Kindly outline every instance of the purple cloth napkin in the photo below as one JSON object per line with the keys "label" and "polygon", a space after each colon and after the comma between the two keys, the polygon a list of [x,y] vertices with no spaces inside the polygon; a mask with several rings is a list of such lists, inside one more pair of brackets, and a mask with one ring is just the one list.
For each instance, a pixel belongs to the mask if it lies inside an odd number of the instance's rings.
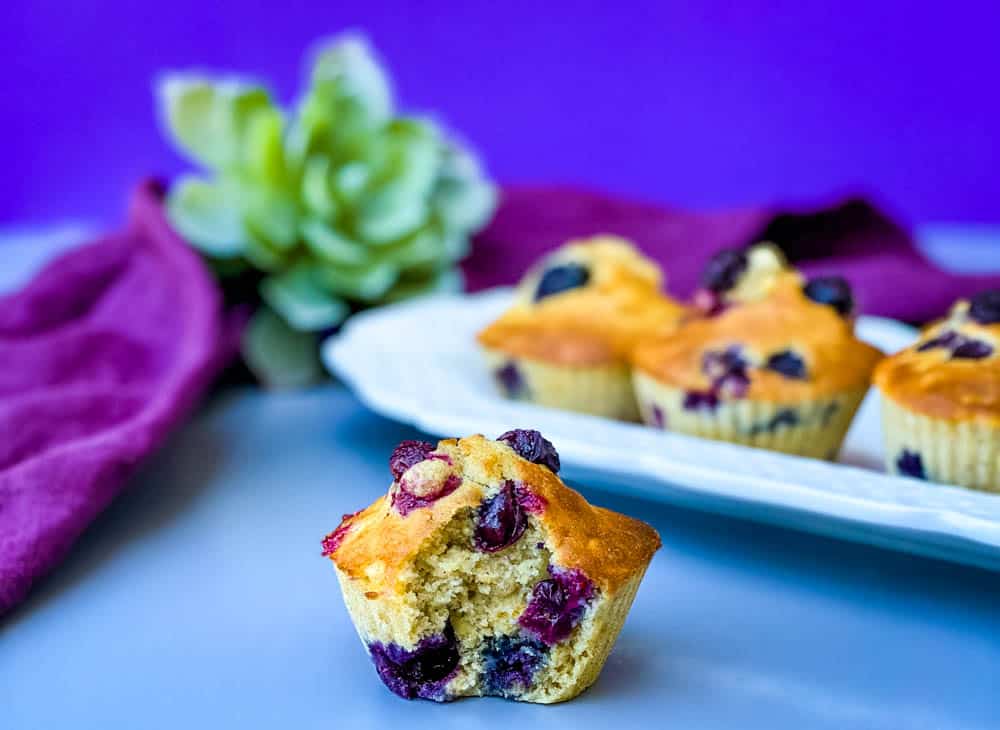
{"label": "purple cloth napkin", "polygon": [[169,228],[162,213],[160,188],[147,182],[136,190],[127,229],[75,250],[54,261],[22,291],[0,299],[0,616],[25,596],[32,583],[56,565],[95,516],[111,502],[137,464],[163,441],[235,350],[239,322],[224,318],[220,294],[198,257]]}
{"label": "purple cloth napkin", "polygon": [[666,268],[669,290],[683,298],[692,294],[708,256],[720,249],[768,239],[780,245],[790,260],[810,275],[841,274],[851,282],[861,312],[921,323],[943,315],[955,299],[986,289],[1000,288],[1000,276],[971,276],[946,273],[932,264],[916,248],[908,232],[866,202],[856,199],[818,210],[800,211],[764,207],[705,213],[682,211],[569,187],[508,187],[503,190],[502,204],[492,224],[479,237],[464,267],[470,291],[514,282],[540,254],[571,238],[602,232],[618,234],[631,239]]}

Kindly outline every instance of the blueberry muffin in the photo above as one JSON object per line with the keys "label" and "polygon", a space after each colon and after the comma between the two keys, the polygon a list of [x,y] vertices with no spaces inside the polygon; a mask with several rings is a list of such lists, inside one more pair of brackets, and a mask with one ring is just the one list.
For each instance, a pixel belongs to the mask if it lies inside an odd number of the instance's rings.
{"label": "blueberry muffin", "polygon": [[632,244],[620,238],[603,236],[568,243],[550,254],[526,274],[518,287],[514,305],[478,335],[489,369],[501,393],[507,397],[616,419],[637,420],[638,414],[631,385],[628,355],[638,338],[651,333],[671,330],[684,310],[662,293],[663,277],[655,263],[640,254]]}
{"label": "blueberry muffin", "polygon": [[881,394],[887,470],[892,473],[1000,493],[1000,353],[1000,290],[993,290],[956,303],[947,318],[928,327],[915,345],[885,359],[875,371],[875,383]]}
{"label": "blueberry muffin", "polygon": [[340,526],[323,540],[323,550],[333,561],[349,613],[381,680],[400,697],[448,701],[462,697],[490,695],[547,704],[573,698],[595,681],[621,629],[646,568],[660,542],[655,530],[640,521],[591,505],[558,478],[559,458],[553,446],[536,431],[516,430],[491,441],[479,435],[432,444],[410,441],[399,445],[389,461],[394,480],[387,494],[359,513],[345,516]]}
{"label": "blueberry muffin", "polygon": [[634,383],[643,418],[650,425],[689,434],[818,458],[835,458],[852,419],[869,386],[870,376],[882,353],[856,338],[853,331],[853,299],[849,285],[839,276],[806,280],[786,263],[780,251],[768,243],[745,250],[724,250],[710,261],[694,300],[697,312],[672,335],[640,342],[632,355]]}

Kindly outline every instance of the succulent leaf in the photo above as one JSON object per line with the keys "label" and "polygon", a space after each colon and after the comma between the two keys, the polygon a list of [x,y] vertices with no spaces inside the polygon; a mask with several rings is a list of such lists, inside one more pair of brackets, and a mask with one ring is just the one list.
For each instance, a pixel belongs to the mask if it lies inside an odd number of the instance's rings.
{"label": "succulent leaf", "polygon": [[331,328],[341,323],[351,310],[344,301],[331,295],[316,283],[315,271],[302,267],[297,267],[268,278],[261,283],[261,294],[265,302],[294,329],[307,332],[317,331]]}
{"label": "succulent leaf", "polygon": [[343,100],[355,103],[363,114],[367,123],[373,125],[387,122],[393,114],[393,95],[389,78],[377,60],[366,38],[360,34],[348,33],[319,44],[313,65],[312,79],[315,86],[326,82],[336,84],[337,91]]}
{"label": "succulent leaf", "polygon": [[260,382],[269,387],[278,388],[294,388],[306,386],[318,381],[322,374],[322,367],[319,361],[315,335],[293,329],[267,306],[263,306],[255,313],[244,332],[241,347],[244,361]]}
{"label": "succulent leaf", "polygon": [[188,242],[208,256],[227,259],[244,254],[249,238],[238,204],[236,191],[222,181],[211,182],[194,176],[184,176],[175,183],[167,200],[166,207],[167,215],[172,225]]}
{"label": "succulent leaf", "polygon": [[167,130],[180,148],[195,162],[209,169],[230,169],[241,166],[250,121],[259,110],[274,110],[268,92],[259,86],[233,77],[215,80],[194,74],[179,73],[164,75],[159,84],[160,102]]}
{"label": "succulent leaf", "polygon": [[364,267],[344,267],[326,266],[316,272],[320,285],[332,293],[347,299],[369,304],[378,302],[395,283],[399,275],[399,268],[389,261],[382,260],[372,262]]}
{"label": "succulent leaf", "polygon": [[302,238],[309,249],[321,262],[327,262],[337,265],[363,265],[370,257],[368,249],[364,243],[352,239],[342,234],[337,230],[318,219],[308,218],[303,221],[300,227]]}
{"label": "succulent leaf", "polygon": [[[335,326],[356,309],[461,286],[461,277],[453,265],[467,252],[470,236],[486,223],[496,205],[496,191],[471,153],[452,139],[433,118],[396,115],[391,81],[364,38],[351,33],[321,44],[313,55],[307,88],[287,113],[274,104],[264,87],[233,77],[212,78],[190,73],[169,74],[160,81],[157,98],[167,131],[180,150],[205,170],[204,175],[180,177],[167,194],[166,209],[174,228],[207,257],[225,287],[250,278],[264,304],[244,341],[246,359],[265,381],[286,383],[315,376],[315,333]],[[266,349],[284,346],[286,353],[266,353]],[[223,274],[255,268],[236,277]]]}

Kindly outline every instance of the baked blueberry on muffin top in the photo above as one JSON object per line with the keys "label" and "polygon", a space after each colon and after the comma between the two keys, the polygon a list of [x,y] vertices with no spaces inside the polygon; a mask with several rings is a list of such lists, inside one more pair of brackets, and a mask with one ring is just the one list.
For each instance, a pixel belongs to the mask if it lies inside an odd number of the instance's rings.
{"label": "baked blueberry on muffin top", "polygon": [[357,514],[345,516],[340,526],[323,541],[323,552],[332,559],[350,615],[382,682],[401,697],[445,701],[467,696],[493,695],[545,704],[570,699],[595,681],[621,628],[646,567],[660,543],[654,530],[640,521],[593,506],[558,479],[559,458],[554,446],[534,430],[509,431],[495,441],[479,436],[430,443],[403,442],[389,459],[393,482],[388,493]]}

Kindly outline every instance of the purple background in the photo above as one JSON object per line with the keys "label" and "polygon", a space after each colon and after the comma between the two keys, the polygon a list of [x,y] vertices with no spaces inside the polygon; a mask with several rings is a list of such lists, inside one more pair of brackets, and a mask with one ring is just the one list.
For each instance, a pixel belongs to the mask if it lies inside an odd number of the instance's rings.
{"label": "purple background", "polygon": [[850,190],[868,191],[907,221],[962,220],[1000,221],[1000,95],[998,91],[1000,12],[997,2],[945,3],[928,10],[913,2],[704,2],[688,3],[307,2],[253,3],[239,0],[166,2],[22,0],[4,6],[0,34],[0,89],[4,102],[0,125],[6,159],[0,189],[0,222],[76,217],[118,220],[130,185],[148,172],[173,174],[185,165],[159,136],[151,96],[152,78],[159,69],[197,65],[250,72],[273,81],[280,98],[288,100],[299,84],[302,51],[317,37],[352,26],[367,29],[394,72],[405,108],[435,110],[481,150],[493,174],[505,181],[575,181],[653,200],[703,207],[813,198]]}

